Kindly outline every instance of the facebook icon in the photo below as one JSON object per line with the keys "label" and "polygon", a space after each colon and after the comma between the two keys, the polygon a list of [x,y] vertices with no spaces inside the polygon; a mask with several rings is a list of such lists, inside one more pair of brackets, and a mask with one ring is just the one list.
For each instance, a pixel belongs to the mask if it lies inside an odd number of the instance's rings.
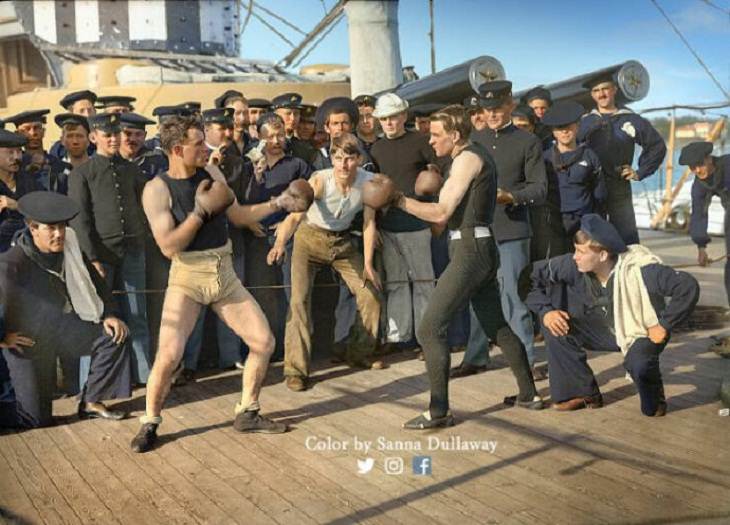
{"label": "facebook icon", "polygon": [[413,474],[418,475],[432,475],[432,461],[430,456],[414,456],[412,464]]}

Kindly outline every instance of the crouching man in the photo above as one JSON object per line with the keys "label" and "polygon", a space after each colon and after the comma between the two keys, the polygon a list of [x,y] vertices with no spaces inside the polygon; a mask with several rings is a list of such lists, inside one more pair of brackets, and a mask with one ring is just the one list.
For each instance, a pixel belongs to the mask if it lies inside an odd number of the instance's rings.
{"label": "crouching man", "polygon": [[649,416],[663,416],[667,410],[658,358],[668,342],[672,329],[691,314],[699,298],[699,285],[692,276],[663,265],[658,257],[641,245],[626,245],[615,227],[595,213],[582,216],[580,228],[574,237],[575,253],[562,255],[539,263],[532,273],[532,288],[526,303],[539,317],[545,339],[550,373],[550,390],[555,409],[563,411],[602,407],[603,401],[584,349],[623,352],[625,367],[639,390],[642,414]]}
{"label": "crouching man", "polygon": [[[294,391],[305,391],[310,370],[311,344],[311,301],[313,280],[319,268],[330,266],[337,272],[355,297],[359,316],[348,342],[346,360],[351,366],[380,369],[384,367],[383,362],[369,360],[377,344],[380,310],[380,305],[376,290],[382,288],[373,264],[376,233],[375,210],[363,205],[362,187],[374,175],[358,167],[361,159],[359,140],[349,132],[332,139],[330,153],[334,168],[314,172],[309,181],[314,193],[314,203],[306,213],[290,214],[277,230],[276,241],[268,256],[269,265],[284,257],[287,242],[295,231],[291,268],[291,302],[286,325],[284,375],[287,387]],[[364,254],[359,253],[351,239],[350,230],[354,217],[363,210],[363,234]]]}
{"label": "crouching man", "polygon": [[52,425],[52,401],[56,383],[56,356],[71,358],[92,355],[88,379],[80,395],[78,414],[82,418],[122,419],[126,414],[108,409],[100,400],[131,396],[131,369],[130,356],[124,344],[128,334],[128,328],[117,316],[114,301],[102,278],[83,256],[76,235],[67,224],[80,210],[72,199],[54,192],[37,191],[26,194],[18,202],[18,209],[24,216],[28,226],[14,247],[0,256],[0,318],[4,318],[4,326],[0,327],[0,346],[7,362],[16,398],[15,404],[3,403],[3,413],[0,418],[6,425],[19,428],[32,428]]}

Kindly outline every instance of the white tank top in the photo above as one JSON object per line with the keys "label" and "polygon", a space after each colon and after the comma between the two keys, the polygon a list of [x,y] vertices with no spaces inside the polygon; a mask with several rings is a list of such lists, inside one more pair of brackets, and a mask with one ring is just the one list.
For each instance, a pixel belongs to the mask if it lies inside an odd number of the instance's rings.
{"label": "white tank top", "polygon": [[363,208],[362,199],[362,187],[364,183],[372,178],[373,174],[357,167],[356,178],[348,193],[344,196],[337,186],[335,180],[334,169],[321,170],[315,173],[323,180],[324,186],[322,199],[315,199],[306,216],[308,223],[323,229],[335,232],[339,232],[349,229],[354,218]]}

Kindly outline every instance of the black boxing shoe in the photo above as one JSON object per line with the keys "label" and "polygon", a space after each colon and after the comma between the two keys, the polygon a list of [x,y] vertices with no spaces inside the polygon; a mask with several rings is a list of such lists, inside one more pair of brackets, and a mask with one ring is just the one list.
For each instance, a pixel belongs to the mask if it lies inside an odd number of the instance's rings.
{"label": "black boxing shoe", "polygon": [[143,453],[152,449],[157,441],[157,433],[158,424],[154,423],[145,423],[140,428],[137,434],[133,439],[131,443],[131,448],[134,453]]}

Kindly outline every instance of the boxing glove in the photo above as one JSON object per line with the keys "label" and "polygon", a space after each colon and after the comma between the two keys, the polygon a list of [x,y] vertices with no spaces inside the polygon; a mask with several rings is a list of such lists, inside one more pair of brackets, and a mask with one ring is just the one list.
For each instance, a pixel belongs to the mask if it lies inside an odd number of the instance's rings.
{"label": "boxing glove", "polygon": [[204,221],[226,210],[235,201],[235,196],[232,190],[224,183],[205,178],[197,187],[195,195],[195,206],[193,213],[200,217]]}

